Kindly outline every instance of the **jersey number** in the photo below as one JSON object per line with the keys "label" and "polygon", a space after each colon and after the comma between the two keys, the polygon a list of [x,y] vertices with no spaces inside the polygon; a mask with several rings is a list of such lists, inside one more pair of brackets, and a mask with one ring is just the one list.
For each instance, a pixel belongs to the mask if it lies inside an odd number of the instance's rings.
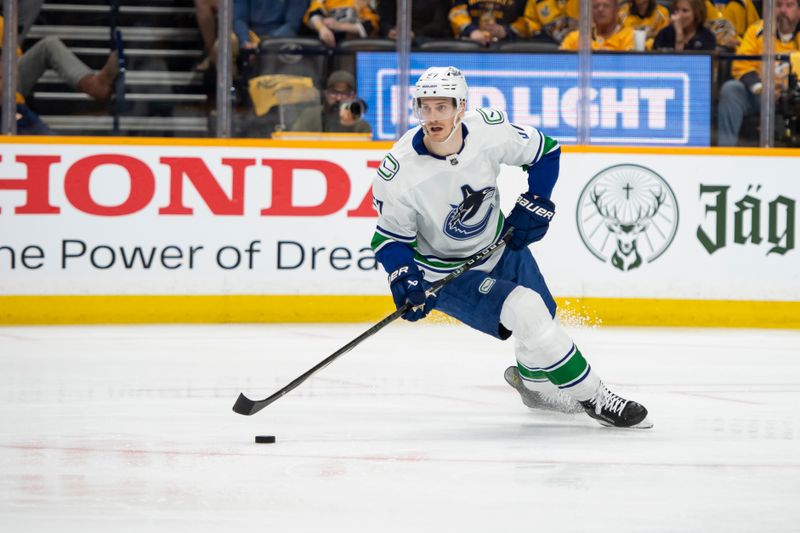
{"label": "jersey number", "polygon": [[526,140],[530,138],[523,128],[512,123],[510,123],[511,125],[517,132],[520,137]]}

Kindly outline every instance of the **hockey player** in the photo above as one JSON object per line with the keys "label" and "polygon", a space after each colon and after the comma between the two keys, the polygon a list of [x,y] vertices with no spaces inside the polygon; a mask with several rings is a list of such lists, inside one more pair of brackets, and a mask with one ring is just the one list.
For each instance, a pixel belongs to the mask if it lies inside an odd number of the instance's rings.
{"label": "hockey player", "polygon": [[[525,405],[566,411],[582,410],[605,426],[651,428],[645,407],[609,391],[555,317],[556,304],[528,247],[545,236],[555,211],[550,196],[558,176],[560,148],[557,142],[534,128],[512,124],[503,112],[489,108],[466,112],[467,86],[464,76],[454,67],[431,67],[418,79],[412,107],[421,124],[404,135],[382,161],[373,184],[374,204],[379,216],[371,247],[389,275],[390,290],[397,308],[409,303],[415,306],[402,317],[413,322],[426,316],[434,307],[466,324],[501,340],[514,335],[517,365],[506,370],[506,380],[520,392]],[[497,180],[501,163],[527,168],[529,190],[520,196],[507,219],[500,213]],[[514,228],[505,249],[443,287],[437,295],[425,292],[431,283],[459,267],[463,262],[499,239],[510,226]]]}

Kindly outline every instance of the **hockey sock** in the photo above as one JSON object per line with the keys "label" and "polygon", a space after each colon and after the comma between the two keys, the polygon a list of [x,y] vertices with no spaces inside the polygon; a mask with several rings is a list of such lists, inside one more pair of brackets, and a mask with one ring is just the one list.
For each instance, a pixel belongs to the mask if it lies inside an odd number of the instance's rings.
{"label": "hockey sock", "polygon": [[544,393],[552,393],[556,391],[557,386],[549,380],[545,372],[534,362],[536,358],[534,354],[530,354],[521,341],[518,338],[515,343],[515,353],[517,361],[517,367],[524,386],[529,390]]}
{"label": "hockey sock", "polygon": [[569,352],[560,359],[548,367],[531,369],[535,373],[541,373],[554,385],[574,398],[579,401],[584,401],[594,396],[600,383],[599,377],[592,371],[591,366],[586,360],[578,348],[573,344]]}
{"label": "hockey sock", "polygon": [[517,358],[519,371],[525,385],[529,389],[543,392],[549,389],[545,379],[579,401],[587,400],[594,395],[600,383],[600,379],[556,319],[551,316],[540,295],[529,289],[518,286],[507,298],[501,311],[501,321],[506,328],[510,330],[518,341]]}

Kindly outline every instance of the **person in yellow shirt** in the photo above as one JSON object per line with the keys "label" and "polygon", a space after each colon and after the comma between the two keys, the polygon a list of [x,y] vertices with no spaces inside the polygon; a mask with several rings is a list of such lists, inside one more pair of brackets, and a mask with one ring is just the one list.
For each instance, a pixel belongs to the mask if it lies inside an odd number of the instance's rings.
{"label": "person in yellow shirt", "polygon": [[723,16],[732,23],[738,35],[742,36],[751,25],[761,20],[761,6],[762,2],[759,1],[757,7],[752,0],[729,0],[722,10]]}
{"label": "person in yellow shirt", "polygon": [[723,14],[718,5],[713,3],[709,0],[705,1],[707,15],[705,25],[714,35],[718,46],[733,52],[740,43],[739,35],[734,26]]}
{"label": "person in yellow shirt", "polygon": [[320,40],[327,46],[331,48],[335,47],[337,42],[350,38],[365,38],[375,35],[378,29],[378,16],[366,0],[312,0],[304,16],[303,22],[312,30],[318,34]]}
{"label": "person in yellow shirt", "polygon": [[619,7],[619,19],[623,27],[629,27],[635,30],[646,30],[646,39],[653,39],[659,31],[669,25],[670,21],[670,15],[668,10],[664,6],[660,5],[654,0],[630,0]]}
{"label": "person in yellow shirt", "polygon": [[527,0],[524,13],[524,17],[527,28],[527,38],[543,37],[558,43],[562,42],[566,35],[577,28],[579,13],[579,0]]}
{"label": "person in yellow shirt", "polygon": [[[761,61],[737,60],[732,63],[732,79],[725,82],[721,88],[718,109],[718,144],[722,146],[736,146],[742,122],[745,116],[758,114],[760,110],[760,96],[763,86],[760,76]],[[776,28],[774,39],[774,49],[776,54],[789,54],[800,50],[800,0],[775,0]],[[740,55],[761,55],[763,51],[763,20],[749,26],[736,53]],[[776,62],[776,91],[781,91],[786,88],[789,66],[784,62]]]}
{"label": "person in yellow shirt", "polygon": [[[609,50],[614,51],[628,51],[633,49],[634,43],[633,30],[629,27],[623,27],[619,22],[617,0],[591,0],[591,14],[593,23],[591,48],[595,51]],[[560,50],[577,50],[579,46],[579,31],[575,30],[568,34],[561,43]]]}
{"label": "person in yellow shirt", "polygon": [[521,0],[496,0],[492,1],[476,0],[454,0],[448,16],[454,37],[458,39],[470,40],[487,47],[494,42],[512,40],[519,37],[529,37],[529,31],[524,16],[524,6]]}

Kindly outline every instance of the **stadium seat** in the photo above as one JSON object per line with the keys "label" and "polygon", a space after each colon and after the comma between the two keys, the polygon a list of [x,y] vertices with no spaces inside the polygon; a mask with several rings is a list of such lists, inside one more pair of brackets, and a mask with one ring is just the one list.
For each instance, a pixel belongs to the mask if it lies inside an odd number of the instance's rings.
{"label": "stadium seat", "polygon": [[328,62],[330,51],[318,39],[304,38],[274,38],[272,39],[263,39],[259,44],[257,74],[282,74],[311,77],[315,87],[321,87],[327,75]]}
{"label": "stadium seat", "polygon": [[392,51],[396,50],[396,41],[389,39],[377,39],[367,38],[365,39],[353,39],[347,40],[339,44],[339,48],[343,51]]}
{"label": "stadium seat", "polygon": [[370,52],[374,51],[393,52],[396,50],[396,41],[388,39],[367,38],[365,39],[352,39],[344,41],[338,45],[334,58],[333,70],[345,70],[351,72],[355,72],[355,56],[357,52]]}
{"label": "stadium seat", "polygon": [[557,51],[560,47],[556,42],[534,41],[518,41],[514,42],[504,43],[499,46],[499,50],[503,52],[524,52],[533,53]]}
{"label": "stadium seat", "polygon": [[473,41],[463,40],[431,40],[420,45],[419,49],[425,51],[473,51],[485,50],[485,48],[479,44]]}

